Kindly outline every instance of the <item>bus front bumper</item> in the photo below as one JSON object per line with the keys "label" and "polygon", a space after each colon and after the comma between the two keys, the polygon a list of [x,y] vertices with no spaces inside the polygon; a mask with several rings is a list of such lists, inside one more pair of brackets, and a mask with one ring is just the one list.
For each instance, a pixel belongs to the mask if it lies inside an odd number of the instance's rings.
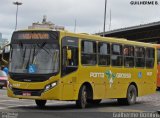
{"label": "bus front bumper", "polygon": [[55,86],[55,87],[50,89],[46,91],[41,89],[42,90],[31,90],[33,89],[29,90],[13,88],[12,89],[8,87],[7,88],[7,93],[8,97],[10,97],[22,99],[32,99],[36,100],[34,99],[43,100],[61,100],[60,91],[59,86]]}

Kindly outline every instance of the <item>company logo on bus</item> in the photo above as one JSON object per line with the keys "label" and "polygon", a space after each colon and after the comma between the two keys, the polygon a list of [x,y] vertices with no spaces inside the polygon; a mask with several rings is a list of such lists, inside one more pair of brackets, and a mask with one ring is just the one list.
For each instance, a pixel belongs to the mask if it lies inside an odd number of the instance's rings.
{"label": "company logo on bus", "polygon": [[110,87],[111,88],[115,78],[116,78],[116,75],[114,73],[113,74],[111,70],[107,70],[105,73],[109,81]]}
{"label": "company logo on bus", "polygon": [[131,73],[115,73],[117,74],[113,73],[112,72],[111,70],[107,70],[105,73],[99,72],[90,72],[90,77],[95,78],[104,78],[106,74],[106,76],[109,82],[110,86],[111,89],[113,82],[114,84],[114,81],[116,78],[127,79],[131,78]]}

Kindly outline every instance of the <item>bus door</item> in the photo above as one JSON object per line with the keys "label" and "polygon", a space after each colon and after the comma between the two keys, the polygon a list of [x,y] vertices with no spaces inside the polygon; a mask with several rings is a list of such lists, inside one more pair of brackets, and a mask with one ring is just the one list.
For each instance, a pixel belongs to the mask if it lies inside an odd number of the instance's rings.
{"label": "bus door", "polygon": [[61,74],[62,80],[64,84],[63,87],[63,93],[62,91],[63,99],[67,100],[72,99],[73,99],[74,91],[74,83],[76,82],[77,76],[76,76],[77,74],[75,73],[78,68],[78,38],[68,37],[66,37],[62,39],[62,49],[61,53],[62,51],[61,57],[62,55],[61,68]]}

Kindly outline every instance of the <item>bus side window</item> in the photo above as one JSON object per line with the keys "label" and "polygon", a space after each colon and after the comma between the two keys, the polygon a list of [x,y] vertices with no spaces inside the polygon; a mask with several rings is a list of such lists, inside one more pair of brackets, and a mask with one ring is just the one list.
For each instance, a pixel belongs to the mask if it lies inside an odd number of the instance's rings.
{"label": "bus side window", "polygon": [[160,49],[157,49],[157,56],[158,60],[157,58],[157,64],[160,65]]}
{"label": "bus side window", "polygon": [[[70,37],[64,37],[62,40],[62,65],[61,72],[62,76],[66,75],[77,70],[78,66],[78,57],[79,59],[78,52],[78,38]],[[68,53],[69,51],[70,53],[70,54]]]}
{"label": "bus side window", "polygon": [[68,47],[69,50],[71,50],[71,59],[67,59],[67,47],[63,47],[62,51],[63,53],[63,62],[62,62],[64,66],[77,66],[78,64],[78,49],[74,47]]}
{"label": "bus side window", "polygon": [[120,44],[112,44],[112,49],[111,47],[112,51],[112,55],[111,58],[112,66],[122,66],[123,65],[123,61],[122,50],[122,45]]}
{"label": "bus side window", "polygon": [[147,48],[146,51],[146,67],[149,68],[153,68],[154,66],[154,54],[155,52],[153,48]]}
{"label": "bus side window", "polygon": [[145,67],[145,48],[141,47],[135,47],[135,66],[138,67]]}
{"label": "bus side window", "polygon": [[78,48],[72,47],[68,47],[69,50],[71,50],[71,59],[68,60],[67,65],[68,66],[77,66],[78,64]]}
{"label": "bus side window", "polygon": [[98,45],[98,65],[107,65],[105,66],[110,65],[110,44],[109,43],[99,42]]}
{"label": "bus side window", "polygon": [[124,61],[124,66],[127,67],[133,67],[134,65],[134,47],[132,46],[125,45],[123,49]]}
{"label": "bus side window", "polygon": [[85,40],[81,42],[81,57],[82,55],[81,59],[81,63],[85,65],[96,65],[97,61],[97,49],[96,42],[94,41],[89,41]]}

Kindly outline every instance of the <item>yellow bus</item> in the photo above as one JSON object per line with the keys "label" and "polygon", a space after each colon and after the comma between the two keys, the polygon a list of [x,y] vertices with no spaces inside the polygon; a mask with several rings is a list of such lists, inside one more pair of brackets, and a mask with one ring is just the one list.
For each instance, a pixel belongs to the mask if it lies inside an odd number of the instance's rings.
{"label": "yellow bus", "polygon": [[15,31],[12,36],[11,43],[11,49],[9,63],[9,80],[7,92],[9,97],[24,99],[33,99],[38,107],[45,107],[47,99],[48,100],[76,101],[76,105],[81,108],[85,108],[89,104],[96,104],[100,103],[102,99],[106,99],[110,98],[117,99],[118,103],[130,105],[136,103],[136,97],[154,93],[156,91],[157,59],[156,47],[151,44],[125,40],[126,39],[109,38],[86,34],[80,34],[63,31],[41,30],[35,29],[33,30],[25,30]]}

